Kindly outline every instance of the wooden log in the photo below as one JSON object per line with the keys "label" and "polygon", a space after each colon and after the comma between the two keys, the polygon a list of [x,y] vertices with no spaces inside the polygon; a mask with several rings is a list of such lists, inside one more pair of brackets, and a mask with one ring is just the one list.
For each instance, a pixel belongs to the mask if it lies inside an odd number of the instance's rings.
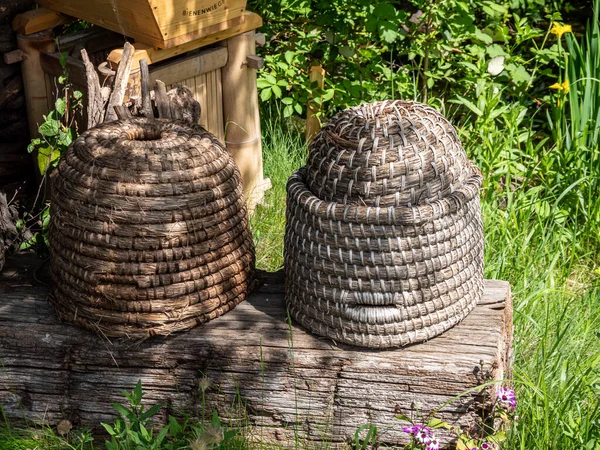
{"label": "wooden log", "polygon": [[43,121],[43,115],[47,113],[52,102],[52,93],[47,90],[44,71],[41,66],[40,57],[40,52],[44,51],[53,52],[57,49],[52,31],[44,31],[26,36],[22,35],[17,35],[17,40],[19,48],[24,54],[25,58],[21,63],[24,87],[26,98],[26,103],[30,137],[34,138],[38,136],[38,127]]}
{"label": "wooden log", "polygon": [[141,86],[141,99],[142,97],[141,115],[149,118],[153,117],[153,112],[151,100],[150,89],[150,80],[148,64],[146,59],[142,59],[140,62]]}
{"label": "wooden log", "polygon": [[160,80],[156,80],[155,85],[155,101],[158,112],[158,117],[161,118],[170,119],[172,118],[169,99],[167,95],[166,87],[164,83]]}
{"label": "wooden log", "polygon": [[228,62],[222,70],[223,110],[226,132],[225,144],[240,169],[247,202],[249,209],[253,210],[256,204],[261,203],[264,196],[263,183],[263,167],[261,133],[256,78],[256,70],[247,66],[247,56],[255,54],[256,46],[254,30],[230,38],[225,42],[228,52]]}
{"label": "wooden log", "polygon": [[123,105],[115,105],[114,107],[115,113],[118,119],[121,120],[125,120],[133,118],[132,114],[127,106]]}
{"label": "wooden log", "polygon": [[[325,442],[338,449],[349,442],[358,426],[372,422],[381,430],[381,444],[396,445],[406,443],[406,436],[401,430],[402,423],[393,418],[397,414],[427,414],[455,396],[492,379],[501,380],[511,375],[512,308],[509,285],[502,281],[486,280],[484,299],[463,322],[442,335],[425,343],[395,350],[375,351],[345,346],[309,334],[299,327],[287,324],[282,271],[274,274],[261,273],[262,287],[232,311],[217,319],[186,333],[137,343],[106,340],[70,325],[59,323],[46,300],[47,288],[31,280],[31,274],[40,263],[14,258],[0,276],[0,355],[3,365],[0,375],[0,402],[8,418],[55,425],[66,417],[76,426],[91,425],[97,430],[100,422],[114,421],[113,402],[124,402],[120,389],[131,390],[141,378],[148,403],[161,402],[165,407],[159,417],[182,408],[192,414],[203,412],[199,381],[207,375],[212,385],[205,393],[206,403],[232,425],[249,422],[255,436],[293,448],[296,441],[310,448],[322,448]],[[473,391],[441,409],[437,417],[462,426],[472,424],[482,411],[482,393]]]}
{"label": "wooden log", "polygon": [[87,98],[87,129],[92,128],[102,122],[104,117],[104,101],[102,97],[100,82],[95,68],[90,61],[86,49],[81,49],[81,55],[85,68],[87,91],[86,100]]}
{"label": "wooden log", "polygon": [[115,77],[113,88],[107,105],[106,114],[104,120],[106,122],[116,120],[117,117],[113,106],[120,106],[123,102],[131,70],[131,66],[135,49],[132,45],[127,42],[124,44],[123,58],[119,64]]}

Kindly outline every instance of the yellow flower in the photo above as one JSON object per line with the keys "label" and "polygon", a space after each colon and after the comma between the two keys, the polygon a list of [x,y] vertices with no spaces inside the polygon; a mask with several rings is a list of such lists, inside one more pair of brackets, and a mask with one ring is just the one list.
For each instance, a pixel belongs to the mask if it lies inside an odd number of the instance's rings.
{"label": "yellow flower", "polygon": [[559,90],[557,91],[563,92],[566,94],[570,92],[570,87],[569,80],[567,79],[562,83],[554,83],[553,85],[549,86],[549,88]]}
{"label": "yellow flower", "polygon": [[557,35],[560,39],[564,33],[568,33],[572,32],[572,28],[571,25],[561,25],[556,22],[554,22],[551,31],[551,33]]}

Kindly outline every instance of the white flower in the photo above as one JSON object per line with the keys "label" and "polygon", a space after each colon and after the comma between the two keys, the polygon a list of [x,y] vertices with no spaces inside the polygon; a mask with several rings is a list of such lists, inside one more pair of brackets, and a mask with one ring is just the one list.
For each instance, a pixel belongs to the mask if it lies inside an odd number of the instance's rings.
{"label": "white flower", "polygon": [[504,63],[505,57],[503,56],[496,56],[489,61],[487,69],[487,72],[493,76],[497,76],[498,75],[504,70]]}

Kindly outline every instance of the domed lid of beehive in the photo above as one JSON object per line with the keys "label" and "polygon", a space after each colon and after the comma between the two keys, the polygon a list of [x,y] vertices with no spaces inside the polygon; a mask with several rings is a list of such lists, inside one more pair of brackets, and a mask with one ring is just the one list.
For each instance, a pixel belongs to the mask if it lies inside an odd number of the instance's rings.
{"label": "domed lid of beehive", "polygon": [[308,189],[321,200],[369,206],[414,206],[443,198],[465,184],[475,170],[473,165],[468,159],[454,128],[445,117],[429,106],[415,102],[399,101],[383,101],[350,108],[336,115],[323,127],[311,145],[306,180]]}

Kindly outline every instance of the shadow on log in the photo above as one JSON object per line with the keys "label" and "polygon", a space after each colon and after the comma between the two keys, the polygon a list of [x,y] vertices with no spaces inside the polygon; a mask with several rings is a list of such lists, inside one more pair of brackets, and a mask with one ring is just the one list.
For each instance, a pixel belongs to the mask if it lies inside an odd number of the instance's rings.
{"label": "shadow on log", "polygon": [[[491,379],[500,380],[510,376],[512,328],[512,310],[509,285],[502,281],[486,280],[484,299],[463,322],[441,336],[423,344],[387,351],[375,351],[335,345],[331,340],[317,338],[288,323],[284,303],[283,273],[261,273],[263,286],[234,310],[218,319],[185,333],[138,343],[104,340],[84,330],[59,323],[46,300],[47,287],[34,281],[33,274],[40,261],[26,261],[27,255],[10,259],[0,279],[0,402],[8,418],[55,425],[62,419],[69,419],[76,427],[86,425],[98,429],[100,422],[112,422],[115,416],[110,404],[123,401],[121,389],[131,390],[141,378],[148,403],[163,403],[162,416],[183,410],[201,415],[202,405],[199,381],[206,375],[213,385],[206,393],[206,403],[232,424],[250,424],[263,442],[274,441],[292,446],[294,442],[331,443],[333,448],[351,440],[357,427],[369,423],[378,425],[381,443],[398,444],[406,440],[395,414],[427,414],[455,396]],[[446,405],[437,416],[460,426],[471,426],[482,410],[482,395],[474,392]]]}

